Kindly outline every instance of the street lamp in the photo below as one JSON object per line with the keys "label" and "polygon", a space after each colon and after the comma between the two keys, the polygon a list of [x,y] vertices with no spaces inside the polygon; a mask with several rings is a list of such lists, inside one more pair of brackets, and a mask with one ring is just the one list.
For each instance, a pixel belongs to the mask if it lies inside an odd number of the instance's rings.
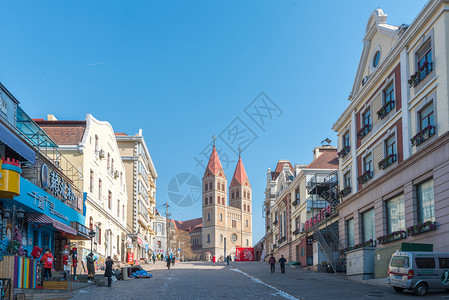
{"label": "street lamp", "polygon": [[95,237],[96,233],[93,229],[91,231],[90,229],[89,236],[91,239],[91,253],[93,253],[93,238]]}

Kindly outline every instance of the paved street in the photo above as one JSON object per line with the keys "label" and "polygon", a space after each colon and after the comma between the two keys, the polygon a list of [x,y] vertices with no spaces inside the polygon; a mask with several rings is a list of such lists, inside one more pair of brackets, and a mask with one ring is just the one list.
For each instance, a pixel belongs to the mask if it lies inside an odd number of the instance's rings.
{"label": "paved street", "polygon": [[[294,268],[287,268],[286,274],[281,274],[278,269],[276,274],[270,274],[268,264],[259,262],[231,263],[230,267],[220,264],[214,267],[211,263],[196,262],[192,263],[178,263],[171,270],[167,270],[161,261],[154,265],[149,265],[150,271],[154,277],[150,279],[138,279],[126,281],[119,281],[113,284],[113,288],[101,287],[94,287],[79,291],[73,299],[146,299],[150,298],[161,299],[239,299],[243,297],[247,299],[318,299],[322,300],[329,299],[371,299],[375,298],[392,299],[415,299],[411,293],[401,294],[395,293],[391,288],[385,287],[372,286],[347,280],[343,276],[323,273],[317,273]],[[437,292],[428,294],[427,299],[449,299],[449,295],[445,292]]]}

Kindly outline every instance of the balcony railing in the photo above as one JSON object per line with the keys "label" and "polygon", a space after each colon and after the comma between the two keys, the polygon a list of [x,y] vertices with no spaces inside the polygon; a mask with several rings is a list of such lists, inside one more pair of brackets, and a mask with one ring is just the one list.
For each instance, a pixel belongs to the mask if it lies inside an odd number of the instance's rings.
{"label": "balcony railing", "polygon": [[372,128],[371,124],[366,124],[366,126],[365,124],[357,134],[360,139],[362,139],[370,132]]}
{"label": "balcony railing", "polygon": [[431,63],[424,62],[424,63],[418,70],[418,71],[413,74],[408,81],[409,87],[416,87],[433,69],[433,65],[432,61]]}
{"label": "balcony railing", "polygon": [[362,175],[358,177],[358,180],[359,184],[362,184],[370,180],[373,176],[373,172],[371,171],[366,171],[366,172],[362,174]]}
{"label": "balcony railing", "polygon": [[340,196],[344,197],[349,194],[350,194],[352,189],[351,190],[351,186],[348,186],[346,187],[342,190],[340,192]]}
{"label": "balcony railing", "polygon": [[286,237],[285,236],[281,238],[278,240],[278,243],[279,245],[285,241],[286,241]]}
{"label": "balcony railing", "polygon": [[337,154],[339,158],[344,158],[350,151],[350,146],[344,146],[341,151],[337,153]]}
{"label": "balcony railing", "polygon": [[297,199],[293,201],[292,204],[293,205],[295,206],[299,204],[301,202],[299,201],[301,200]]}
{"label": "balcony railing", "polygon": [[435,134],[435,126],[431,125],[429,125],[423,129],[410,139],[412,146],[417,146],[419,145],[428,139]]}
{"label": "balcony railing", "polygon": [[393,100],[391,100],[386,103],[385,104],[377,113],[379,119],[383,119],[385,116],[389,114],[389,112],[393,110],[395,106],[395,101]]}
{"label": "balcony railing", "polygon": [[293,233],[295,236],[299,234],[300,232],[299,228],[298,230],[297,228],[294,232],[293,230]]}
{"label": "balcony railing", "polygon": [[397,154],[391,154],[389,155],[378,163],[379,169],[385,169],[389,166],[396,162],[397,158]]}

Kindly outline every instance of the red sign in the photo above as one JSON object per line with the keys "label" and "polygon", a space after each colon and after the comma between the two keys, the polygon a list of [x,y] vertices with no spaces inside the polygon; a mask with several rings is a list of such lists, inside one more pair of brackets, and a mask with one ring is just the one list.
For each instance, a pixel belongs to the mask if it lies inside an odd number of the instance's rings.
{"label": "red sign", "polygon": [[127,260],[129,264],[133,264],[134,260],[134,253],[132,252],[128,252]]}
{"label": "red sign", "polygon": [[254,261],[254,248],[252,247],[236,247],[236,261]]}
{"label": "red sign", "polygon": [[141,246],[143,246],[143,242],[141,238],[139,237],[137,237],[137,243]]}

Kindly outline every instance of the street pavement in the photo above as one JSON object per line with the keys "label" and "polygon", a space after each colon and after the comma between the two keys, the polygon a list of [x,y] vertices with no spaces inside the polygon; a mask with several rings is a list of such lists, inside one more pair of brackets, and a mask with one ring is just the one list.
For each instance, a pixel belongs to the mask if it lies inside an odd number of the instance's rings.
{"label": "street pavement", "polygon": [[[349,280],[340,274],[317,273],[287,266],[285,275],[281,273],[278,264],[275,274],[271,274],[267,263],[257,262],[232,262],[229,267],[223,263],[219,263],[215,266],[207,262],[192,262],[178,263],[168,271],[163,262],[142,266],[154,276],[150,279],[137,279],[114,282],[112,288],[102,287],[92,287],[78,291],[72,299],[153,299],[284,299],[317,299],[321,300],[330,299],[373,299],[377,298],[390,299],[415,299],[411,292],[399,294],[388,287],[372,286]],[[424,299],[449,299],[449,294],[445,292],[431,292]]]}

